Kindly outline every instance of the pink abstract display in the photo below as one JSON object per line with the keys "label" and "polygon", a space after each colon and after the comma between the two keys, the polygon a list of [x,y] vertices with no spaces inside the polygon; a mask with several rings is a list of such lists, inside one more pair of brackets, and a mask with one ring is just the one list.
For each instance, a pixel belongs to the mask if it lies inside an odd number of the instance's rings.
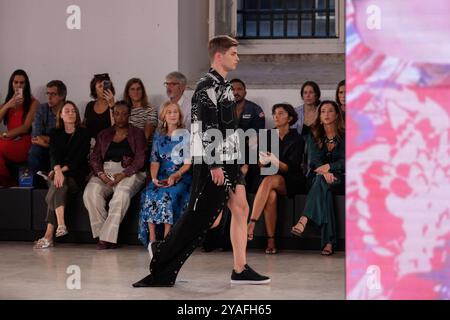
{"label": "pink abstract display", "polygon": [[400,1],[384,0],[346,0],[346,74],[347,96],[346,129],[347,133],[346,236],[347,299],[450,299],[450,51],[450,2],[446,0],[423,1],[419,0]]}

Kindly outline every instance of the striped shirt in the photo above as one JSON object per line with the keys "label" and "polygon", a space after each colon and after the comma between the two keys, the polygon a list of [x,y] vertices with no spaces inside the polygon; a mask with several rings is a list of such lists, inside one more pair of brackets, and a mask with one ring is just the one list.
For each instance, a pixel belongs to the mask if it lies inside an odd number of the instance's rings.
{"label": "striped shirt", "polygon": [[143,107],[135,107],[131,109],[131,114],[129,119],[129,123],[134,126],[143,130],[146,124],[151,124],[156,127],[158,124],[158,116],[156,108],[150,106],[145,108]]}

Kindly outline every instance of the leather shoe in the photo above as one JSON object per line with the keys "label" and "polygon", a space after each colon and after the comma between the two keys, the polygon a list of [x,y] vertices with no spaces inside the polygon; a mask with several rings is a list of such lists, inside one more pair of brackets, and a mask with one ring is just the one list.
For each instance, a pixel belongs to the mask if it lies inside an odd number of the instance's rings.
{"label": "leather shoe", "polygon": [[157,279],[150,274],[144,278],[137,282],[132,285],[132,286],[136,288],[141,287],[172,287],[174,286],[174,282],[162,281],[158,279]]}

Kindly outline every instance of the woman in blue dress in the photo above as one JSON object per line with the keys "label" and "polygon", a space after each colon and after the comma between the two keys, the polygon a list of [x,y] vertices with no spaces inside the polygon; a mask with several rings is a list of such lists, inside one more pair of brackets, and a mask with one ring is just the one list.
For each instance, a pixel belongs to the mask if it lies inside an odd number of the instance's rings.
{"label": "woman in blue dress", "polygon": [[157,224],[164,224],[164,238],[170,230],[172,226],[184,211],[189,201],[190,191],[192,176],[190,172],[189,133],[187,130],[176,130],[183,127],[182,121],[183,117],[179,106],[175,103],[168,101],[162,105],[159,118],[161,125],[159,129],[154,136],[153,145],[150,160],[150,168],[151,180],[142,194],[140,215],[139,222],[139,239],[146,247],[150,247],[151,243],[156,241],[156,234],[155,230]]}

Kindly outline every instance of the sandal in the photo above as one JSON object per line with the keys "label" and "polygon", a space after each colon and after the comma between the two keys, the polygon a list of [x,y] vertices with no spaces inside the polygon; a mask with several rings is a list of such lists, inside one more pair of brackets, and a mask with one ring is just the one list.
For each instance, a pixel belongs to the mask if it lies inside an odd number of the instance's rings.
{"label": "sandal", "polygon": [[[296,225],[292,227],[291,232],[294,235],[298,237],[302,237],[304,231],[306,227],[306,223],[302,223],[301,218],[300,219]],[[303,225],[303,229],[299,229],[297,226],[299,223],[302,227]]]}
{"label": "sandal", "polygon": [[[249,241],[253,240],[254,236],[254,234],[252,233],[248,233],[247,237],[248,241]],[[250,219],[250,221],[248,225],[248,227],[249,227],[251,223],[257,224],[255,223],[259,220],[255,219]]]}
{"label": "sandal", "polygon": [[321,255],[326,256],[330,256],[334,253],[332,249],[332,245],[330,243],[326,245],[325,246],[322,251],[321,254]]}
{"label": "sandal", "polygon": [[34,249],[46,249],[54,246],[54,245],[53,241],[50,241],[45,238],[41,238],[35,242]]}
{"label": "sandal", "polygon": [[[275,254],[277,253],[277,249],[274,247],[267,247],[265,251],[266,254]],[[276,237],[272,236],[268,236],[267,239],[273,239]]]}
{"label": "sandal", "polygon": [[57,237],[61,237],[67,235],[68,233],[67,229],[65,225],[58,225],[55,235]]}

